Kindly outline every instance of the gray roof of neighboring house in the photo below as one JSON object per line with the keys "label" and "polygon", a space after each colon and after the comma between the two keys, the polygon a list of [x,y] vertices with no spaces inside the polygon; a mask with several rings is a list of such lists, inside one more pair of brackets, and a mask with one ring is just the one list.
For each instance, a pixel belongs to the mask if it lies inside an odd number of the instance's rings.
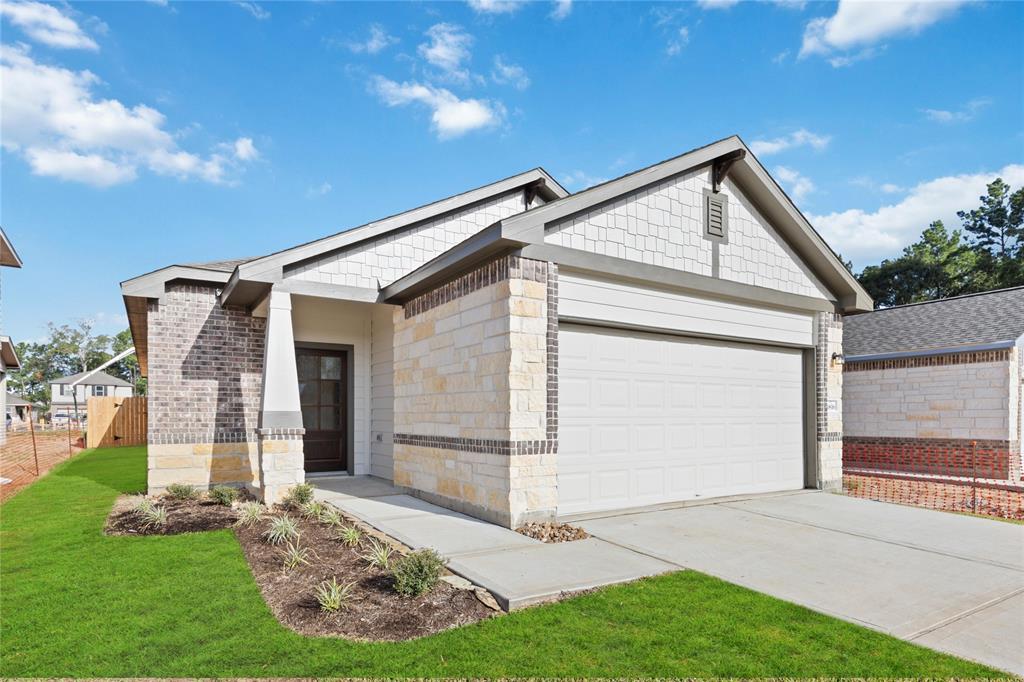
{"label": "gray roof of neighboring house", "polygon": [[[104,372],[98,372],[85,380],[81,385],[99,385],[130,387],[133,385],[118,377],[113,376]],[[50,383],[55,384],[70,384],[84,376],[88,372],[82,372],[76,374],[51,380]]]}
{"label": "gray roof of neighboring house", "polygon": [[1024,287],[1006,289],[878,310],[845,318],[843,333],[844,355],[848,358],[857,356],[951,349],[1013,341],[1024,336]]}

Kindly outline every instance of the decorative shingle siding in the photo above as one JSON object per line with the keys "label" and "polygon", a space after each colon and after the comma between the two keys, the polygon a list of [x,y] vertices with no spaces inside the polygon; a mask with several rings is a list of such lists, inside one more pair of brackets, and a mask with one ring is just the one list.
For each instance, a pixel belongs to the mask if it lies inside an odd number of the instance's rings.
{"label": "decorative shingle siding", "polygon": [[709,168],[703,168],[670,179],[635,192],[554,225],[544,239],[549,243],[713,277],[713,248],[719,248],[719,276],[723,279],[808,296],[831,298],[826,288],[811,275],[769,224],[730,182],[726,182],[721,192],[728,197],[729,226],[727,242],[715,244],[704,238],[704,190],[711,188]]}
{"label": "decorative shingle siding", "polygon": [[492,224],[524,210],[524,195],[522,190],[514,190],[488,201],[413,228],[361,243],[315,260],[288,269],[284,275],[288,278],[350,286],[375,288],[389,284]]}
{"label": "decorative shingle siding", "polygon": [[203,486],[219,483],[256,484],[258,476],[256,429],[258,425],[264,349],[265,320],[251,317],[245,310],[219,306],[215,287],[192,284],[169,284],[163,303],[150,302],[148,337],[149,350],[148,403],[149,485],[151,493],[177,481]]}
{"label": "decorative shingle siding", "polygon": [[553,518],[556,506],[555,438],[551,438],[547,421],[552,399],[548,359],[549,335],[548,286],[552,276],[548,263],[508,256],[487,264],[409,302],[395,314],[395,393],[394,480],[425,498],[507,526],[516,526],[532,518]]}

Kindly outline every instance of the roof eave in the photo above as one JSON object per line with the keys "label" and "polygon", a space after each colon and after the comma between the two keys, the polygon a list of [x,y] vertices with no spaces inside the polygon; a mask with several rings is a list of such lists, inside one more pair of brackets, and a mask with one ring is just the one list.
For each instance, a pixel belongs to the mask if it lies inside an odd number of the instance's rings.
{"label": "roof eave", "polygon": [[23,262],[11,242],[2,228],[0,226],[0,266],[19,268],[23,267]]}
{"label": "roof eave", "polygon": [[8,369],[21,369],[20,360],[17,354],[17,348],[9,336],[2,336],[0,339],[0,351],[3,355],[4,366]]}

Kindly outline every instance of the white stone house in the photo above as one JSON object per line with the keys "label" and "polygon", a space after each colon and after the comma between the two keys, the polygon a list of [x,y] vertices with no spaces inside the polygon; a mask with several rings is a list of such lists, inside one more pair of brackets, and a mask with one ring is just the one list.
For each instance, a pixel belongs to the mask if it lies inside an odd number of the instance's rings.
{"label": "white stone house", "polygon": [[172,482],[244,484],[272,502],[316,471],[382,477],[425,499],[504,525],[698,498],[804,488],[837,488],[841,481],[841,314],[872,309],[870,298],[739,138],[731,137],[572,195],[539,168],[344,232],[256,259],[170,266],[121,284],[141,369],[149,380],[149,489],[157,492]]}
{"label": "white stone house", "polygon": [[75,381],[80,381],[88,372],[83,372],[51,380],[50,385],[51,398],[50,413],[52,419],[75,418],[76,410],[79,418],[85,418],[87,411],[87,400],[91,397],[130,397],[134,395],[134,388],[131,383],[104,372],[95,372],[73,387]]}
{"label": "white stone house", "polygon": [[848,473],[939,479],[976,478],[1020,484],[1021,474],[1021,430],[1024,419],[1024,364],[1021,357],[1024,346],[1024,287],[1014,288],[880,310],[847,318],[845,326],[844,417],[844,467]]}

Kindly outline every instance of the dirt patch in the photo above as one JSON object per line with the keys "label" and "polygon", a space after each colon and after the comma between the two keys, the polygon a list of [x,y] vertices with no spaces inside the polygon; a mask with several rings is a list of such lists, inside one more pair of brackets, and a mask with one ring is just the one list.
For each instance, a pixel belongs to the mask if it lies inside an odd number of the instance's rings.
{"label": "dirt patch", "polygon": [[108,535],[173,535],[190,532],[196,532],[232,528],[237,519],[237,514],[234,509],[202,499],[188,500],[176,500],[164,497],[154,500],[155,504],[167,510],[167,522],[163,527],[147,526],[144,518],[136,511],[136,507],[143,500],[142,496],[120,496],[107,520],[105,531]]}
{"label": "dirt patch", "polygon": [[[359,546],[349,547],[338,538],[336,530],[317,521],[304,519],[294,510],[272,509],[263,520],[245,528],[234,526],[239,514],[233,509],[202,500],[179,501],[164,497],[153,501],[167,510],[167,523],[162,527],[145,527],[145,520],[135,509],[144,498],[140,496],[121,496],[107,519],[106,533],[113,535],[165,535],[233,527],[254,577],[268,606],[282,624],[303,635],[334,636],[367,641],[398,641],[421,637],[479,621],[496,615],[497,606],[490,594],[457,577],[447,576],[428,594],[415,598],[399,596],[394,590],[390,572],[371,567],[360,555],[365,554],[371,539],[387,542],[396,550],[391,559],[396,560],[409,549],[351,518],[345,517],[346,524],[359,526],[364,532]],[[271,545],[263,538],[271,516],[285,513],[296,521],[299,531],[298,546],[307,550],[307,562],[289,570],[284,567],[284,547]],[[342,610],[333,613],[322,611],[316,597],[316,586],[332,579],[343,585],[353,583],[352,595]]]}
{"label": "dirt patch", "polygon": [[82,433],[73,429],[69,437],[68,431],[35,431],[34,435],[23,426],[21,431],[8,431],[6,440],[0,447],[0,501],[6,500],[60,463],[79,453],[82,449],[78,444]]}
{"label": "dirt patch", "polygon": [[[401,597],[393,589],[391,576],[386,572],[370,567],[359,556],[365,549],[347,547],[335,537],[332,531],[315,522],[300,520],[300,545],[310,550],[310,563],[285,572],[282,565],[282,551],[267,544],[262,537],[266,522],[236,531],[255,579],[273,613],[284,625],[304,635],[331,635],[369,641],[395,641],[421,637],[491,617],[496,613],[479,601],[472,589],[459,589],[442,580],[429,594],[414,598]],[[354,582],[354,593],[346,608],[336,613],[322,612],[315,598],[316,586],[332,577],[342,584]]]}
{"label": "dirt patch", "polygon": [[581,528],[565,524],[547,522],[545,523],[529,523],[515,530],[516,532],[546,543],[554,543],[574,541],[589,538],[589,534]]}

